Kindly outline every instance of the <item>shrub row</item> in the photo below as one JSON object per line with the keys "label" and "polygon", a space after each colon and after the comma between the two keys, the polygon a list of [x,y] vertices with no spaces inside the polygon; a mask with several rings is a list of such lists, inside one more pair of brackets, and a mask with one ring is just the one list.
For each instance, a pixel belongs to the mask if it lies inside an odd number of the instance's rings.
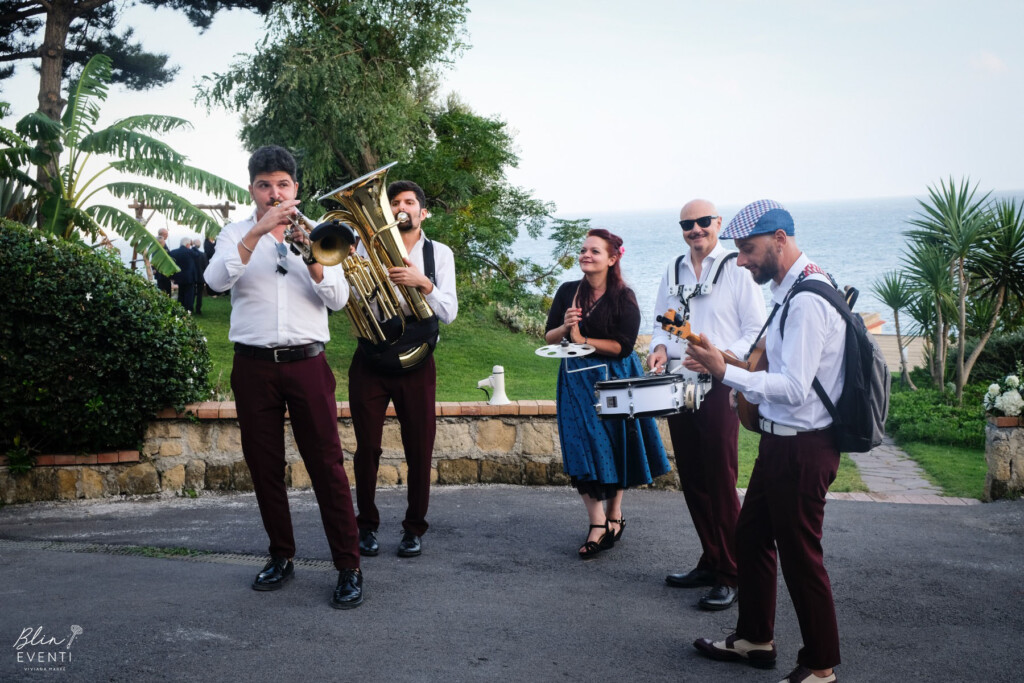
{"label": "shrub row", "polygon": [[886,431],[897,443],[915,441],[977,449],[983,449],[985,444],[985,417],[981,399],[988,385],[977,383],[965,387],[963,406],[958,406],[953,392],[942,392],[921,385],[929,380],[923,376],[914,378],[919,388],[916,392],[900,386],[896,375],[893,385]]}
{"label": "shrub row", "polygon": [[137,447],[141,441],[145,422],[160,409],[205,399],[209,394],[207,376],[211,365],[203,335],[182,307],[135,274],[126,271],[117,255],[56,239],[12,222],[0,224],[0,271],[4,276],[4,286],[0,290],[0,451],[78,452]]}

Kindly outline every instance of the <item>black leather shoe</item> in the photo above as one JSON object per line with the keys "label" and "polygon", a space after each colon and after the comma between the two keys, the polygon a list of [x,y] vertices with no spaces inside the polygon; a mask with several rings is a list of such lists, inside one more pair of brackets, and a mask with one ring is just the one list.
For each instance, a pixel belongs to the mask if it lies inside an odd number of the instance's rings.
{"label": "black leather shoe", "polygon": [[292,562],[283,558],[274,558],[272,557],[255,579],[252,584],[252,589],[260,591],[271,591],[281,589],[286,581],[294,577],[294,567]]}
{"label": "black leather shoe", "polygon": [[700,609],[711,611],[718,611],[727,609],[733,605],[737,600],[738,592],[736,588],[719,584],[715,586],[697,602]]}
{"label": "black leather shoe", "polygon": [[369,530],[360,530],[359,535],[360,539],[359,544],[359,548],[361,556],[376,556],[379,552],[379,545],[377,540],[375,531]]}
{"label": "black leather shoe", "polygon": [[696,568],[685,574],[668,574],[665,579],[666,584],[675,587],[690,588],[704,586],[715,586],[717,582],[714,574],[707,570]]}
{"label": "black leather shoe", "polygon": [[409,531],[405,531],[397,551],[398,556],[403,557],[415,557],[421,554],[421,538]]}
{"label": "black leather shoe", "polygon": [[349,609],[357,607],[363,602],[363,593],[362,589],[363,577],[360,569],[341,569],[339,573],[338,583],[332,595],[331,606],[338,609]]}

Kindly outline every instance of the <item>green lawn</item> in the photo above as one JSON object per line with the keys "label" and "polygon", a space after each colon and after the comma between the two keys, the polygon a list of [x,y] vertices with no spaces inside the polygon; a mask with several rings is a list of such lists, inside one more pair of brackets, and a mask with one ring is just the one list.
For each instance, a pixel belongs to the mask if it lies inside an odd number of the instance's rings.
{"label": "green lawn", "polygon": [[[739,488],[747,488],[756,458],[760,436],[741,427],[739,436],[738,483]],[[836,479],[828,489],[832,492],[865,492],[869,490],[863,482],[855,465],[848,455],[844,453],[841,457],[840,466]]]}
{"label": "green lawn", "polygon": [[[473,311],[462,310],[452,325],[441,325],[441,339],[435,351],[438,373],[438,401],[477,401],[486,399],[484,392],[476,387],[478,381],[489,376],[493,365],[501,365],[505,368],[506,392],[511,400],[530,399],[554,400],[558,365],[558,360],[539,358],[534,351],[545,343],[542,339],[511,332],[496,321],[490,309]],[[230,312],[230,297],[204,298],[203,315],[194,318],[205,333],[213,365],[210,380],[219,400],[231,400],[230,377],[233,349],[227,338]],[[351,333],[347,316],[343,311],[330,315],[331,342],[327,346],[327,357],[337,379],[336,396],[340,402],[348,399],[347,377],[349,364],[356,345]],[[746,488],[756,456],[759,436],[741,428],[739,444],[739,486]],[[867,491],[851,460],[844,454],[837,479],[830,491]]]}
{"label": "green lawn", "polygon": [[971,449],[947,445],[938,445],[919,442],[907,442],[899,444],[923,469],[928,479],[942,488],[945,496],[982,499],[987,472],[984,450]]}
{"label": "green lawn", "polygon": [[[494,320],[493,312],[489,309],[482,311],[462,311],[451,325],[441,325],[440,341],[435,351],[438,374],[438,401],[476,401],[485,399],[485,393],[477,387],[477,382],[488,377],[495,364],[505,368],[506,392],[510,399],[541,399],[554,400],[558,361],[535,356],[535,350],[546,343],[542,339],[522,334],[513,334]],[[228,339],[230,300],[228,296],[204,299],[203,314],[194,318],[204,331],[213,365],[210,375],[210,381],[219,400],[231,400],[230,377],[234,349]],[[327,358],[337,380],[336,396],[340,402],[348,399],[348,368],[356,347],[347,314],[341,311],[330,315],[331,342],[327,346]]]}

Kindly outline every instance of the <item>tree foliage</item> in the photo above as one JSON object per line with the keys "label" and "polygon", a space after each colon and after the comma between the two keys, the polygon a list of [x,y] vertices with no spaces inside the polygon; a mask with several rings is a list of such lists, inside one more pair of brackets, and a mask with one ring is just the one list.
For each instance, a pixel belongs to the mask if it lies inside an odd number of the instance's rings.
{"label": "tree foliage", "polygon": [[[97,202],[97,193],[103,190],[118,198],[138,200],[165,213],[173,221],[213,237],[221,228],[218,222],[173,191],[132,180],[107,180],[108,173],[115,172],[172,183],[242,203],[249,199],[248,191],[212,174],[185,164],[187,159],[153,135],[192,127],[187,121],[174,117],[136,114],[103,128],[98,127],[102,103],[107,95],[112,63],[105,55],[96,55],[90,60],[69,92],[68,105],[60,121],[53,121],[39,111],[28,114],[16,123],[15,132],[0,127],[0,135],[8,145],[0,149],[0,177],[32,188],[29,200],[38,214],[37,227],[64,240],[110,239],[112,232],[124,237],[132,246],[149,257],[155,267],[167,274],[177,272],[177,266],[158,242],[137,219],[118,208]],[[41,179],[31,177],[30,166],[37,166]]]}
{"label": "tree foliage", "polygon": [[241,8],[266,13],[273,3],[269,0],[82,0],[0,0],[0,65],[0,82],[14,74],[16,63],[27,60],[38,63],[40,75],[39,110],[54,121],[59,117],[64,103],[61,97],[62,83],[83,67],[96,54],[107,54],[112,60],[111,81],[135,90],[142,90],[165,84],[176,75],[179,68],[168,66],[168,55],[147,52],[129,27],[118,33],[125,8],[139,4],[182,11],[192,25],[202,30],[208,28],[214,16],[222,9]]}
{"label": "tree foliage", "polygon": [[[453,95],[442,101],[436,96],[439,71],[462,51],[466,0],[357,0],[329,2],[281,3],[272,18],[269,38],[256,53],[234,64],[227,72],[209,77],[200,87],[200,100],[211,106],[222,106],[243,114],[242,142],[249,148],[276,143],[290,148],[299,160],[302,196],[306,201],[393,161],[400,162],[389,174],[389,180],[408,178],[423,186],[432,216],[424,225],[428,235],[452,247],[460,280],[460,297],[465,301],[518,298],[535,288],[550,290],[587,229],[587,221],[553,221],[556,246],[552,264],[542,266],[510,254],[521,229],[536,239],[550,222],[555,206],[508,182],[507,171],[519,162],[506,122],[477,114]],[[309,202],[303,210],[313,218],[321,212]]]}
{"label": "tree foliage", "polygon": [[467,0],[338,0],[330,2],[279,3],[268,22],[269,36],[257,53],[234,63],[227,72],[207,78],[200,87],[200,99],[209,106],[218,105],[245,114],[240,138],[247,147],[255,148],[270,141],[297,150],[305,184],[304,196],[314,196],[373,170],[391,160],[408,158],[422,119],[425,101],[432,93],[437,71],[460,52]]}

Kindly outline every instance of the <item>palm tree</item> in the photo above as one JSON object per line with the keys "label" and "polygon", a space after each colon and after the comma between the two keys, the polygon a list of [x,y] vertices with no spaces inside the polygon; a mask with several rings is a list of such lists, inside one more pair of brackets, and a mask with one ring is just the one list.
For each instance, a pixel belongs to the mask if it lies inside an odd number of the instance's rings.
{"label": "palm tree", "polygon": [[[100,53],[89,60],[69,94],[67,106],[59,122],[38,111],[26,115],[16,124],[14,132],[0,127],[0,139],[9,146],[0,150],[0,177],[15,180],[33,189],[38,218],[35,225],[41,230],[67,240],[109,240],[111,232],[121,236],[150,260],[155,268],[168,275],[178,271],[177,266],[156,240],[135,217],[113,206],[93,202],[102,190],[120,199],[136,199],[165,213],[170,220],[212,238],[218,233],[221,224],[174,192],[133,180],[104,181],[112,171],[166,182],[238,202],[248,202],[248,191],[208,172],[186,165],[186,158],[152,135],[192,127],[185,119],[159,115],[134,115],[97,131],[101,103],[106,99],[112,71],[111,59]],[[93,173],[95,156],[114,158]],[[38,167],[42,181],[30,176],[28,166]]]}
{"label": "palm tree", "polygon": [[900,358],[901,385],[908,386],[913,390],[917,389],[911,379],[904,354],[906,347],[903,343],[899,313],[900,309],[906,309],[913,303],[914,295],[910,284],[901,272],[895,271],[890,271],[874,284],[872,290],[884,304],[892,308]]}
{"label": "palm tree", "polygon": [[948,184],[941,180],[938,187],[929,187],[929,201],[918,200],[923,212],[908,222],[920,229],[908,232],[913,238],[938,245],[944,251],[953,275],[957,300],[957,330],[958,336],[955,385],[957,401],[962,402],[963,387],[966,382],[965,355],[967,323],[966,316],[966,300],[971,287],[971,273],[968,266],[970,260],[992,233],[993,228],[987,217],[983,207],[989,193],[975,200],[976,186],[972,188],[968,179],[963,179],[958,187],[951,176]]}
{"label": "palm tree", "polygon": [[980,329],[980,337],[970,356],[965,362],[965,381],[986,344],[996,329],[1009,296],[1024,297],[1024,207],[1012,198],[995,201],[985,214],[992,230],[971,262],[971,268],[979,284],[972,296],[976,311],[985,315],[976,321],[976,327]]}
{"label": "palm tree", "polygon": [[946,255],[939,245],[911,237],[908,243],[908,254],[902,259],[907,277],[916,300],[906,308],[920,328],[923,334],[931,339],[930,367],[934,386],[941,391],[944,387],[949,327],[948,321],[953,309],[952,279]]}

